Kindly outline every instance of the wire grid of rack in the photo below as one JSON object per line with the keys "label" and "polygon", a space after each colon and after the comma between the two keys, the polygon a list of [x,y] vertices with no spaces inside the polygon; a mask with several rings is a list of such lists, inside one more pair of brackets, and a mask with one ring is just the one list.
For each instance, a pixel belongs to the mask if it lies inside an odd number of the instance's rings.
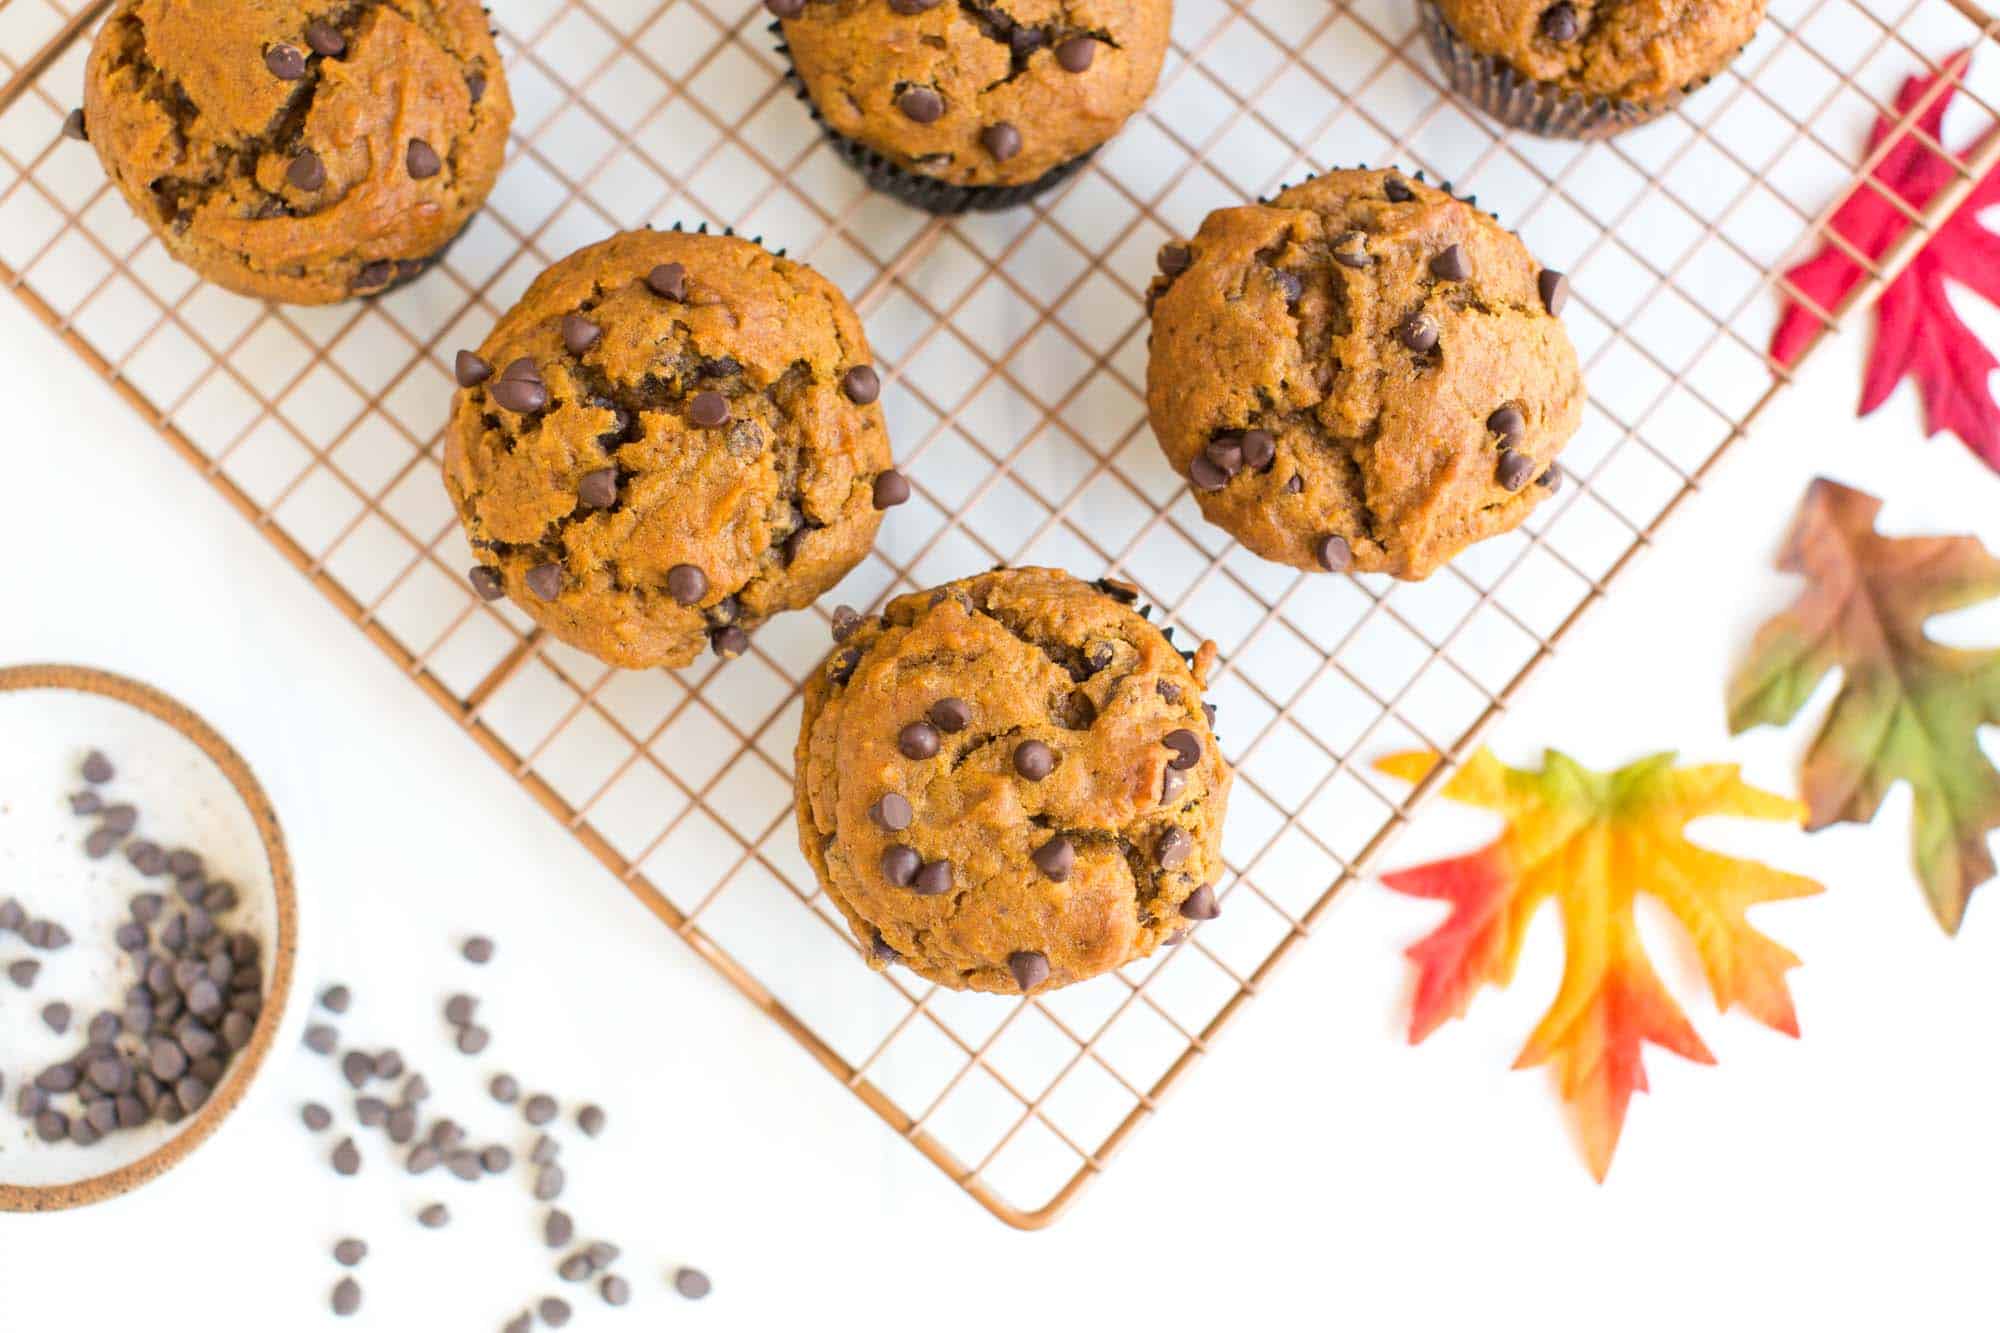
{"label": "wire grid of rack", "polygon": [[[1764,352],[1791,262],[1831,235],[1826,221],[1881,160],[1866,132],[1909,72],[1942,71],[1959,120],[1995,124],[1993,85],[1969,59],[1997,25],[1962,0],[1782,0],[1736,65],[1660,125],[1591,148],[1499,134],[1439,86],[1409,0],[1177,0],[1172,51],[1153,103],[1075,179],[1031,207],[993,216],[935,219],[868,192],[817,136],[787,82],[762,10],[742,0],[494,0],[519,115],[510,164],[490,204],[439,267],[402,291],[327,309],[265,307],[194,281],[131,216],[86,149],[58,140],[104,0],[0,0],[0,264],[6,283],[368,636],[670,927],[899,1133],[1008,1224],[1040,1227],[1074,1200],[1445,774],[1401,792],[1370,774],[1370,756],[1413,744],[1461,756],[1789,378]],[[435,474],[453,349],[473,344],[543,265],[615,229],[674,223],[732,226],[817,265],[856,299],[883,369],[892,440],[918,494],[888,517],[876,552],[816,609],[766,625],[744,659],[668,672],[616,673],[540,635],[506,604],[478,604],[462,584],[470,556]],[[794,844],[789,782],[800,682],[827,647],[828,607],[867,604],[997,563],[1046,563],[1135,582],[1164,620],[1223,649],[1211,698],[1239,778],[1227,825],[1222,914],[1175,951],[1028,1003],[955,993],[866,969]],[[1144,425],[1145,288],[1156,248],[1218,206],[1249,200],[1326,166],[1362,161],[1424,169],[1491,207],[1575,285],[1567,322],[1585,363],[1592,403],[1564,461],[1573,480],[1519,532],[1487,542],[1423,584],[1301,574],[1254,559],[1206,524]],[[1914,224],[1837,309],[1815,310],[1828,330],[1880,291],[2000,150],[1965,157],[1924,136],[1957,175],[1922,213],[1882,190]]]}

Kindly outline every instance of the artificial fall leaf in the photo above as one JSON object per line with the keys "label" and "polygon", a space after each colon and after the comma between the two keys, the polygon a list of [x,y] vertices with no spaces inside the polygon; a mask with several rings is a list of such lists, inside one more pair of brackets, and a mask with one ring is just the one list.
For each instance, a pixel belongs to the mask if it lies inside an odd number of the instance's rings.
{"label": "artificial fall leaf", "polygon": [[1802,780],[1812,830],[1843,821],[1869,823],[1895,781],[1908,780],[1914,792],[1913,843],[1919,876],[1935,916],[1948,932],[1956,932],[1973,889],[1995,874],[1986,834],[2000,823],[2000,775],[1977,744],[1979,726],[2000,722],[2000,651],[1958,649],[1939,644],[1923,633],[1928,617],[2000,597],[2000,564],[1971,536],[1886,538],[1873,530],[1882,502],[1870,495],[1821,478],[1808,488],[1778,560],[1779,569],[1807,576],[1808,583],[1796,604],[1762,626],[1727,692],[1731,730],[1790,722],[1829,671],[1841,668],[1842,686],[1804,761]]}
{"label": "artificial fall leaf", "polygon": [[[1906,376],[1915,380],[1924,403],[1926,433],[1953,432],[1990,466],[2000,470],[2000,407],[1990,393],[1989,377],[2000,365],[1948,303],[1945,280],[1953,278],[1991,301],[2000,302],[2000,239],[1977,221],[1978,212],[2000,200],[2000,174],[1989,172],[1879,298],[1876,334],[1865,376],[1859,414],[1874,412]],[[1940,142],[1943,116],[1956,90],[1956,83],[1930,103],[1911,130],[1897,136],[1873,173],[1878,188],[1860,187],[1830,220],[1831,230],[1871,261],[1882,256],[1909,226],[1908,216],[1881,191],[1889,191],[1918,212],[1958,174],[1954,162],[1923,141]],[[1863,277],[1862,267],[1841,246],[1829,245],[1785,275],[1793,286],[1823,310],[1832,311]],[[1818,315],[1793,301],[1773,335],[1770,354],[1780,365],[1793,366],[1825,323]],[[1964,51],[1944,62],[1939,75],[1906,79],[1895,103],[1895,116],[1878,118],[1869,143],[1872,155],[1906,115],[1949,73],[1964,71],[1970,56]]]}
{"label": "artificial fall leaf", "polygon": [[[1600,1181],[1608,1169],[1632,1094],[1647,1087],[1641,1055],[1647,1041],[1704,1064],[1715,1060],[1655,974],[1637,933],[1633,904],[1642,891],[1662,903],[1687,928],[1720,1009],[1739,1005],[1771,1028],[1796,1037],[1797,1023],[1783,974],[1799,960],[1746,922],[1751,905],[1818,893],[1817,882],[1697,846],[1685,837],[1686,824],[1700,817],[1730,815],[1798,823],[1802,805],[1743,783],[1735,765],[1676,766],[1669,752],[1608,773],[1589,770],[1551,749],[1540,772],[1507,768],[1482,748],[1442,787],[1445,797],[1501,812],[1507,824],[1499,839],[1476,852],[1382,876],[1391,890],[1452,904],[1445,922],[1407,951],[1419,971],[1408,1039],[1419,1043],[1449,1017],[1462,1017],[1478,988],[1511,981],[1529,921],[1546,900],[1555,899],[1562,917],[1566,958],[1560,991],[1516,1060],[1516,1068],[1553,1064],[1561,1094],[1576,1108],[1588,1165]],[[1431,753],[1411,751],[1378,761],[1381,771],[1415,783],[1437,762]]]}

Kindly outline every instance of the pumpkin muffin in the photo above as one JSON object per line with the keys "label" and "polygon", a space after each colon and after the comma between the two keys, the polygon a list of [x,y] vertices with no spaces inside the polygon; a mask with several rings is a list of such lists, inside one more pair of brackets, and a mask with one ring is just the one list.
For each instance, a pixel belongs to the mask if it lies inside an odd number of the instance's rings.
{"label": "pumpkin muffin", "polygon": [[465,0],[122,0],[99,31],[88,62],[83,115],[72,119],[72,132],[89,138],[122,195],[177,259],[221,286],[244,295],[301,304],[325,304],[377,292],[415,276],[453,240],[486,198],[500,169],[512,113],[504,72],[479,4]]}
{"label": "pumpkin muffin", "polygon": [[1428,40],[1453,89],[1504,124],[1554,137],[1598,140],[1658,118],[1725,68],[1751,40],[1765,13],[1764,0],[1471,0],[1426,0],[1422,7]]}
{"label": "pumpkin muffin", "polygon": [[1577,358],[1558,316],[1568,293],[1563,275],[1539,266],[1516,237],[1464,200],[1395,171],[1338,170],[1283,191],[1268,202],[1212,212],[1192,240],[1163,246],[1153,290],[1147,402],[1153,429],[1172,466],[1189,478],[1204,515],[1264,558],[1309,570],[1373,572],[1420,580],[1473,542],[1513,528],[1560,483],[1555,457],[1579,425],[1584,397]]}
{"label": "pumpkin muffin", "polygon": [[879,188],[920,207],[941,213],[1002,208],[1021,202],[1067,178],[1144,104],[1155,86],[1167,48],[1172,0],[1014,0],[1006,6],[975,0],[764,0],[779,26],[801,93],[842,154]]}
{"label": "pumpkin muffin", "polygon": [[1214,740],[1201,694],[1215,648],[1209,643],[1185,657],[1131,605],[1132,589],[1107,581],[1090,585],[1054,569],[999,570],[893,600],[879,618],[836,617],[837,647],[807,684],[795,761],[796,807],[801,848],[874,969],[900,963],[942,987],[1033,994],[1094,976],[1177,941],[1190,926],[1218,914],[1213,885],[1223,870],[1220,842],[1231,774]]}
{"label": "pumpkin muffin", "polygon": [[456,355],[457,393],[446,435],[444,481],[480,563],[469,574],[473,589],[490,601],[506,595],[555,637],[620,667],[682,666],[708,646],[725,659],[747,650],[749,631],[773,614],[807,605],[846,574],[870,548],[883,509],[909,498],[907,481],[892,469],[876,374],[859,320],[837,289],[812,269],[733,236],[642,231],[614,236],[563,259],[539,276],[478,349]]}

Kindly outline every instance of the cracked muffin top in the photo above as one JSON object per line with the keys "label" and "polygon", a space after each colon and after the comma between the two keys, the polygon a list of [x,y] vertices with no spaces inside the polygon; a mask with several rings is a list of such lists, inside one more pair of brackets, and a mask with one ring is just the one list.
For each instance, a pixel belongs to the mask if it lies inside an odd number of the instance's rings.
{"label": "cracked muffin top", "polygon": [[749,630],[777,612],[806,605],[845,575],[870,548],[883,508],[909,498],[907,482],[893,471],[875,371],[860,323],[841,293],[815,271],[734,236],[642,231],[619,235],[571,254],[538,277],[476,352],[459,352],[455,370],[460,386],[446,434],[444,481],[480,563],[470,573],[474,589],[490,600],[506,595],[553,635],[617,667],[685,666],[707,645],[726,658],[746,650]]}
{"label": "cracked muffin top", "polygon": [[1172,0],[766,0],[780,18],[791,61],[813,106],[831,129],[876,151],[908,171],[963,187],[1027,184],[1104,143],[1146,100],[1155,85],[1167,46]]}
{"label": "cracked muffin top", "polygon": [[499,58],[476,0],[123,0],[98,32],[86,75],[84,128],[117,187],[177,259],[224,287],[251,297],[320,305],[375,291],[415,275],[457,234],[488,195],[501,164],[513,111]]}
{"label": "cracked muffin top", "polygon": [[1457,38],[1475,51],[1501,59],[1525,77],[1574,93],[1633,103],[1653,102],[1704,82],[1728,65],[1753,37],[1766,9],[1763,0],[1512,0],[1432,0]]}
{"label": "cracked muffin top", "polygon": [[1185,658],[1131,603],[1134,590],[1109,581],[1088,585],[1061,571],[1028,568],[993,572],[893,600],[880,618],[836,617],[837,647],[808,683],[794,764],[800,846],[875,969],[899,962],[945,987],[1016,994],[1057,988],[1146,955],[1217,912],[1214,884],[1223,871],[1220,842],[1231,773],[1216,744],[1201,694],[1215,648],[1206,642]]}
{"label": "cracked muffin top", "polygon": [[1516,526],[1561,480],[1555,457],[1579,425],[1584,396],[1577,358],[1558,316],[1568,290],[1562,275],[1540,267],[1519,240],[1469,203],[1394,171],[1329,172],[1260,204],[1213,211],[1192,240],[1163,246],[1153,288],[1147,400],[1152,427],[1171,464],[1190,480],[1204,514],[1262,557],[1308,570],[1381,572],[1422,579],[1469,544]]}

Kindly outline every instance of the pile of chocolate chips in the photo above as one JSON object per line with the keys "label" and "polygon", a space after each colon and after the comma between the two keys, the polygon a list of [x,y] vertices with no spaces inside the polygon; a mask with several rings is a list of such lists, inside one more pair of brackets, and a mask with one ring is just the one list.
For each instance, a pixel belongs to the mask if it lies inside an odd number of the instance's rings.
{"label": "pile of chocolate chips", "polygon": [[[441,1167],[466,1183],[516,1173],[539,1220],[539,1235],[552,1252],[552,1275],[566,1284],[594,1283],[602,1302],[615,1308],[628,1304],[634,1291],[628,1278],[612,1270],[623,1251],[607,1239],[579,1241],[575,1219],[557,1204],[568,1183],[557,1133],[562,1106],[552,1093],[524,1091],[521,1081],[507,1071],[492,1074],[485,1085],[504,1127],[480,1146],[461,1122],[428,1105],[432,1088],[423,1074],[408,1068],[398,1049],[343,1044],[339,1030],[324,1016],[308,1025],[303,1044],[315,1054],[332,1058],[353,1094],[353,1125],[336,1128],[336,1112],[313,1101],[301,1107],[301,1121],[319,1143],[338,1136],[327,1158],[340,1176],[357,1176],[377,1153],[365,1153],[355,1136],[366,1130],[381,1135],[380,1156],[418,1178]],[[479,999],[469,993],[450,994],[441,1011],[452,1049],[469,1058],[483,1053],[492,1035],[478,1020]],[[505,1322],[501,1333],[528,1333],[538,1325],[561,1329],[574,1317],[569,1301],[548,1293]],[[360,1311],[364,1293],[356,1276],[343,1274],[332,1289],[329,1304],[336,1315],[350,1316]],[[711,1292],[710,1279],[698,1269],[680,1266],[668,1276],[673,1289],[685,1299],[699,1300]],[[365,1240],[345,1236],[332,1246],[333,1259],[343,1268],[356,1269],[370,1252]],[[320,1009],[335,1018],[348,1014],[354,998],[349,986],[333,983],[319,994]],[[608,1114],[595,1104],[582,1104],[572,1114],[576,1130],[594,1139],[606,1128]],[[440,1200],[418,1206],[413,1217],[420,1226],[434,1230],[450,1225],[450,1209]],[[459,951],[466,962],[483,966],[494,959],[496,946],[485,936],[471,936]],[[519,1139],[518,1152],[498,1139],[511,1133]]]}
{"label": "pile of chocolate chips", "polygon": [[[86,1041],[74,1054],[35,1073],[18,1090],[15,1107],[43,1141],[92,1145],[106,1135],[160,1120],[170,1125],[201,1109],[221,1082],[234,1056],[248,1045],[263,1004],[261,944],[252,933],[229,930],[226,918],[239,906],[240,892],[230,883],[205,877],[203,856],[191,849],[168,850],[135,835],[140,815],[130,803],[107,803],[103,789],[116,775],[104,754],[92,750],[81,767],[86,786],[68,798],[73,814],[98,821],[83,843],[86,856],[99,860],[120,849],[140,876],[173,882],[170,892],[145,891],[131,897],[129,919],[118,925],[112,938],[131,968],[121,1010],[101,1009],[87,1024]],[[53,922],[28,920],[18,902],[0,903],[0,932],[13,931],[30,947],[53,950],[70,944],[69,933]],[[73,1011],[66,1001],[52,1001],[42,1008],[42,1020],[59,1035],[69,1032]],[[32,988],[41,968],[34,959],[9,962],[5,974],[18,988]]]}

